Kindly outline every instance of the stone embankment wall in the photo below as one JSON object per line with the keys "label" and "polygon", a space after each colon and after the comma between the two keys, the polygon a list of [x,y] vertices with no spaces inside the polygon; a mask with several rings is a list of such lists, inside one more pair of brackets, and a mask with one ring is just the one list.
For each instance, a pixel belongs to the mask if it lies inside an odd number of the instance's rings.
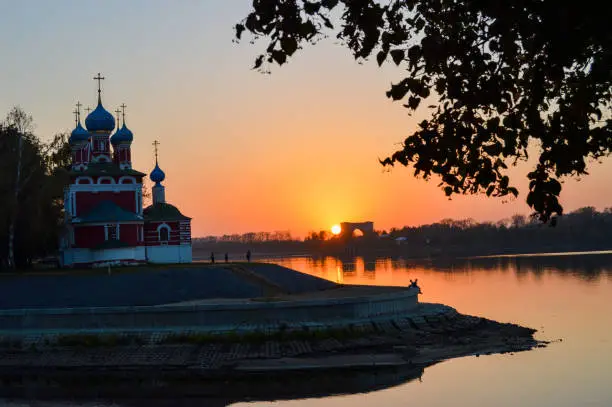
{"label": "stone embankment wall", "polygon": [[212,303],[117,307],[38,309],[17,309],[0,311],[0,335],[31,335],[73,333],[102,333],[211,332],[217,333],[228,332],[272,331],[280,329],[329,328],[366,323],[372,320],[389,319],[414,313],[418,306],[418,289],[408,288],[379,294],[356,297],[301,299],[282,301],[272,299],[248,300],[222,300]]}

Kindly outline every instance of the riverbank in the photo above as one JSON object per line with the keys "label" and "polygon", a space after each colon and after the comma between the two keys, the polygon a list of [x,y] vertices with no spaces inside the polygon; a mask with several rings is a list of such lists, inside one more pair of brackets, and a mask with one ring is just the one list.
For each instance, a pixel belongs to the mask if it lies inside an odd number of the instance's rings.
{"label": "riverbank", "polygon": [[[218,396],[225,383],[249,382],[265,379],[291,382],[290,378],[336,374],[341,378],[371,371],[407,380],[430,364],[460,356],[525,351],[544,344],[534,339],[535,330],[458,313],[454,308],[445,305],[418,302],[419,288],[415,285],[400,287],[347,285],[337,284],[273,264],[237,263],[218,265],[198,265],[124,269],[109,274],[69,272],[60,274],[12,276],[3,279],[0,318],[0,397],[20,397],[33,394],[42,397],[74,396],[97,397],[101,394],[120,397],[137,394],[146,396],[169,395]],[[235,390],[227,389],[233,398]]]}
{"label": "riverbank", "polygon": [[546,242],[526,240],[519,244],[487,245],[485,238],[477,241],[466,241],[466,245],[457,244],[449,245],[426,245],[377,239],[373,240],[357,240],[347,243],[326,241],[313,243],[295,242],[291,244],[261,243],[199,243],[194,246],[193,252],[194,260],[208,263],[211,252],[219,256],[229,252],[230,258],[244,261],[244,254],[247,250],[251,250],[255,260],[283,257],[302,257],[323,258],[329,256],[344,259],[351,259],[355,257],[361,257],[365,259],[388,258],[400,258],[409,259],[416,262],[425,262],[433,260],[455,260],[465,258],[491,257],[525,255],[543,253],[605,252],[610,250],[610,245],[604,240],[596,244],[592,242],[575,242],[559,244],[546,244]]}
{"label": "riverbank", "polygon": [[423,317],[398,318],[357,328],[279,333],[272,335],[176,335],[154,344],[146,344],[128,336],[116,341],[93,340],[94,336],[72,336],[48,345],[28,346],[2,343],[0,350],[0,396],[17,397],[27,392],[43,396],[80,395],[87,396],[106,394],[110,396],[126,396],[134,392],[149,396],[176,391],[181,395],[187,386],[194,396],[218,395],[213,384],[229,380],[254,379],[265,375],[268,381],[277,376],[287,379],[290,375],[342,373],[350,374],[364,370],[408,369],[462,356],[525,351],[545,344],[534,339],[535,330],[461,314],[449,307],[445,313]]}

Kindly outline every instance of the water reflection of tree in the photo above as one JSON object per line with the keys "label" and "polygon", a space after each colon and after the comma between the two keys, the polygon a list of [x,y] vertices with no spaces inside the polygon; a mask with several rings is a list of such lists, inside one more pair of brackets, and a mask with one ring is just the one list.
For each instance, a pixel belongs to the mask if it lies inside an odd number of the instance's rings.
{"label": "water reflection of tree", "polygon": [[[459,260],[455,260],[454,264],[464,266],[471,265],[474,270],[489,271],[513,271],[517,275],[531,275],[538,277],[551,273],[574,276],[586,281],[594,281],[605,275],[612,277],[612,254],[582,254],[584,255],[538,256],[529,256],[486,258]],[[447,259],[440,264],[436,261],[424,267],[434,269],[448,269],[453,262]]]}
{"label": "water reflection of tree", "polygon": [[[96,405],[118,405],[128,407],[168,407],[172,406],[195,407],[207,406],[216,407],[223,407],[242,402],[294,400],[374,392],[402,385],[421,378],[427,365],[391,367],[364,370],[293,373],[287,372],[262,375],[253,375],[242,378],[235,378],[203,380],[195,377],[186,377],[152,388],[147,385],[156,381],[128,378],[120,386],[107,384],[102,380],[78,387],[74,385],[62,387],[61,382],[56,383],[52,391],[54,399],[73,400],[77,398],[81,402],[90,398],[96,401]],[[11,390],[11,398],[26,398],[32,396],[30,386],[22,386]],[[36,395],[37,400],[44,398],[44,387],[39,389]],[[160,377],[158,383],[165,383],[164,379]],[[0,397],[5,397],[0,391]],[[69,401],[66,405],[73,404]],[[25,404],[30,400],[24,400]]]}
{"label": "water reflection of tree", "polygon": [[530,275],[536,278],[540,278],[548,274],[556,274],[564,276],[573,276],[586,281],[595,281],[604,276],[612,277],[612,252],[611,254],[530,256],[473,258],[459,259],[449,259],[441,258],[425,260],[409,260],[401,258],[345,257],[334,257],[330,256],[318,259],[313,259],[310,265],[313,269],[321,268],[334,269],[339,266],[346,277],[356,276],[363,268],[363,275],[368,278],[375,278],[376,273],[386,273],[396,269],[415,269],[444,273],[449,275],[465,274],[479,272],[490,272],[513,273],[519,278]]}

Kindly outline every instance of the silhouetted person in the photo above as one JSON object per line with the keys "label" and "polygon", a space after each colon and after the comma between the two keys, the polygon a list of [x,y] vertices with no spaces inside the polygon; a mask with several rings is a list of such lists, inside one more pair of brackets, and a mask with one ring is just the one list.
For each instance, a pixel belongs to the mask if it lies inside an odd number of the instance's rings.
{"label": "silhouetted person", "polygon": [[225,262],[228,263],[229,259],[228,253],[225,253]]}
{"label": "silhouetted person", "polygon": [[249,250],[247,250],[246,256],[247,262],[250,262],[251,256],[251,251]]}
{"label": "silhouetted person", "polygon": [[211,252],[211,257],[210,255],[211,263],[214,264],[215,262],[214,252]]}

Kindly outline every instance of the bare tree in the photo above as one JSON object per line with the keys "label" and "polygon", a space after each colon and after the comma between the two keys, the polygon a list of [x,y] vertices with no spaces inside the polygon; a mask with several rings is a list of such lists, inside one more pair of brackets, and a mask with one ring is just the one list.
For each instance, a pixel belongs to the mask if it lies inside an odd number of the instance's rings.
{"label": "bare tree", "polygon": [[9,206],[8,239],[8,266],[11,270],[15,268],[14,246],[15,232],[15,225],[19,209],[18,200],[19,202],[19,195],[24,186],[29,181],[29,176],[22,177],[23,163],[23,156],[24,138],[32,134],[33,130],[33,121],[32,116],[28,114],[18,106],[15,106],[8,114],[5,120],[4,126],[14,130],[17,138],[15,173],[15,180],[13,188],[12,201]]}

